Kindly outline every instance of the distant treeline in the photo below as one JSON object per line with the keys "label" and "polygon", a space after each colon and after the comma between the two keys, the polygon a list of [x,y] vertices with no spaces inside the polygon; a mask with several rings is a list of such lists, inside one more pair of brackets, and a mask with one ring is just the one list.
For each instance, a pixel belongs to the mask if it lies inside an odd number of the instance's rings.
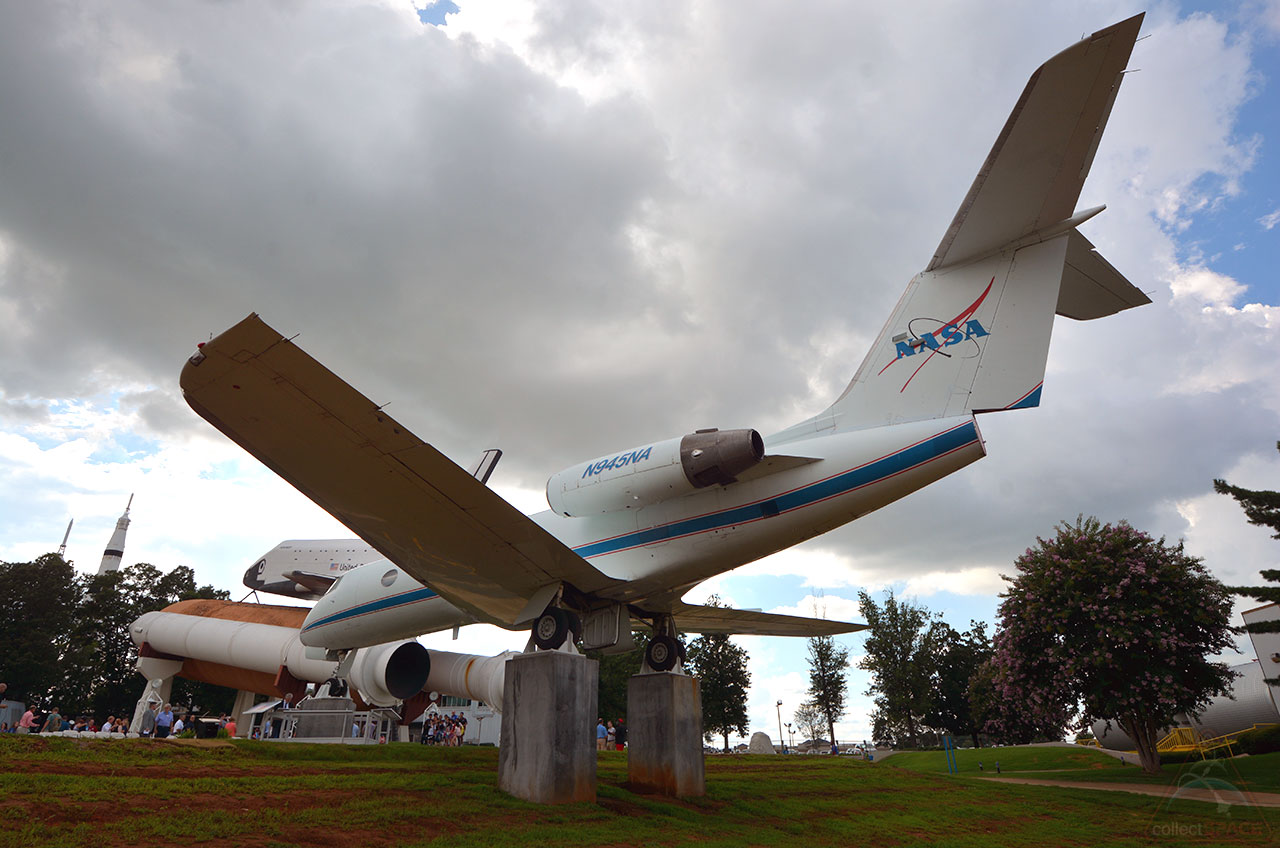
{"label": "distant treeline", "polygon": [[[45,709],[58,705],[63,716],[93,715],[100,721],[108,715],[131,715],[146,682],[134,668],[138,652],[129,635],[129,625],[143,614],[189,598],[228,598],[228,593],[207,585],[198,587],[191,567],[179,566],[166,573],[144,562],[102,575],[80,574],[58,554],[46,554],[29,563],[0,563],[0,596],[5,606],[0,621],[0,681],[9,684],[5,697]],[[216,711],[229,709],[235,692],[179,679],[174,683],[173,702],[187,707],[193,704]]]}

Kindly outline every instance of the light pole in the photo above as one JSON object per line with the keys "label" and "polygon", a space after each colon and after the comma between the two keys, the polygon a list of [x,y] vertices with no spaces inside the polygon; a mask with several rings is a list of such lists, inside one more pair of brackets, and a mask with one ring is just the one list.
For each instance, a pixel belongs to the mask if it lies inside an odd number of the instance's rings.
{"label": "light pole", "polygon": [[780,711],[783,701],[778,699],[777,704],[777,708],[779,731],[779,736],[780,746],[785,754],[787,751],[786,741],[782,733],[782,725],[780,715]]}
{"label": "light pole", "polygon": [[788,738],[790,746],[794,747],[794,739],[792,731],[792,723],[785,723],[786,731],[787,729]]}

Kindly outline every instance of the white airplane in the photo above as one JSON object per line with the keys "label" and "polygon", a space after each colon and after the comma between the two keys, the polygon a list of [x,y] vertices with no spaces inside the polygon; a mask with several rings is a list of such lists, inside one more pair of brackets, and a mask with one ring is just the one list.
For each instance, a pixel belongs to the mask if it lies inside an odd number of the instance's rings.
{"label": "white airplane", "polygon": [[350,528],[367,544],[357,558],[379,558],[309,586],[324,593],[303,623],[302,642],[338,653],[391,639],[482,621],[513,630],[530,625],[537,648],[556,649],[579,629],[587,647],[622,650],[629,647],[631,622],[643,622],[655,631],[645,661],[657,671],[677,663],[676,631],[796,635],[846,633],[859,625],[684,604],[680,597],[703,580],[824,533],[912,493],[986,455],[975,415],[1038,406],[1054,315],[1090,320],[1151,302],[1096,252],[1076,227],[1102,210],[1075,208],[1142,21],[1139,15],[1102,30],[1052,57],[1033,74],[926,269],[914,277],[851,381],[830,408],[763,439],[754,429],[706,430],[607,453],[552,474],[546,486],[550,510],[527,517],[253,314],[198,349],[183,369],[180,383],[192,408]]}

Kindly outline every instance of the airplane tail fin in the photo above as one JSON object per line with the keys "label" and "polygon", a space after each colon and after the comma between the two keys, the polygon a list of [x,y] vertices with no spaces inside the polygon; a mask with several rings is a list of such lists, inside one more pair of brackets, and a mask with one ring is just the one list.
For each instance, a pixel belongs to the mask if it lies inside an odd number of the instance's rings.
{"label": "airplane tail fin", "polygon": [[811,423],[818,429],[849,429],[1038,405],[1055,313],[1082,320],[1101,317],[1151,301],[1102,258],[1075,228],[1104,208],[1074,211],[1143,19],[1141,14],[1100,31],[1051,58],[1033,74],[926,269],[912,280],[859,370],[835,404]]}

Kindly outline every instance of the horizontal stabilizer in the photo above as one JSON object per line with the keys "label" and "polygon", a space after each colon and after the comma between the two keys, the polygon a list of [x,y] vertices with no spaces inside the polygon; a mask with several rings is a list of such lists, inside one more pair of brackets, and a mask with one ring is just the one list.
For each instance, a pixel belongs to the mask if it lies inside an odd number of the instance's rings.
{"label": "horizontal stabilizer", "polygon": [[1108,316],[1127,309],[1148,304],[1151,300],[1099,254],[1086,237],[1076,231],[1070,234],[1056,312],[1060,315],[1078,320],[1088,320]]}
{"label": "horizontal stabilizer", "polygon": [[868,625],[721,607],[680,604],[672,610],[677,630],[684,632],[701,633],[811,637],[837,635],[867,629]]}

